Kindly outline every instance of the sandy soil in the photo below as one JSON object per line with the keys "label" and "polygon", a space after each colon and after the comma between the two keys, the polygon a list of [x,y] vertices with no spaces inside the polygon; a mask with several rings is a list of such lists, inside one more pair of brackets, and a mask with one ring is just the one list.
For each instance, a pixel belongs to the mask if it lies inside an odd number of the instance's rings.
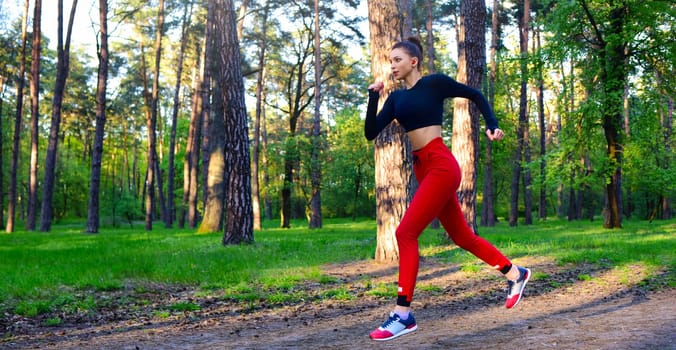
{"label": "sandy soil", "polygon": [[508,310],[503,307],[505,283],[494,271],[484,267],[477,272],[465,272],[457,265],[446,265],[430,259],[422,260],[418,288],[413,306],[419,330],[388,342],[373,342],[367,334],[382,322],[393,306],[393,299],[373,296],[365,292],[375,283],[396,283],[396,266],[365,262],[325,267],[325,273],[338,278],[336,283],[304,285],[305,292],[319,292],[330,288],[346,287],[355,298],[343,301],[314,299],[289,305],[260,305],[252,310],[231,302],[200,298],[188,290],[171,293],[171,300],[189,300],[200,304],[201,310],[163,318],[126,316],[120,314],[95,321],[70,320],[57,327],[36,326],[25,320],[6,318],[0,348],[15,349],[521,349],[676,349],[676,289],[666,287],[667,271],[656,279],[646,280],[647,273],[642,266],[606,269],[589,266],[559,266],[549,260],[525,258],[514,262],[531,267],[534,274],[522,301],[515,309]]}

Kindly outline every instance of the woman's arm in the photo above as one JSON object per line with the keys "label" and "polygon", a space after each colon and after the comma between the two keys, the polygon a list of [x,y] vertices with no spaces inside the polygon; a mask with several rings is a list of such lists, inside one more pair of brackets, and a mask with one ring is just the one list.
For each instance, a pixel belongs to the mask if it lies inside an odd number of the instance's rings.
{"label": "woman's arm", "polygon": [[446,97],[461,97],[469,99],[475,103],[483,116],[486,124],[486,128],[492,132],[498,128],[498,121],[490,105],[484,95],[478,90],[464,84],[460,83],[449,77],[442,74],[437,75],[441,81],[440,85]]}
{"label": "woman's arm", "polygon": [[390,98],[387,99],[381,111],[377,115],[378,102],[380,97],[380,93],[383,88],[383,83],[375,83],[369,86],[369,95],[364,130],[366,139],[370,141],[375,139],[380,132],[393,120],[393,113],[391,105]]}

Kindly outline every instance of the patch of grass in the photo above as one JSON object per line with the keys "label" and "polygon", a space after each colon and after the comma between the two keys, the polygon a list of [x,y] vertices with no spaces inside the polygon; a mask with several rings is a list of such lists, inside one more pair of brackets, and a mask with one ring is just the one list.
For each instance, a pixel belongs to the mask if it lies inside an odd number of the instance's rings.
{"label": "patch of grass", "polygon": [[390,283],[386,284],[384,283],[380,283],[374,286],[370,286],[373,287],[365,293],[368,295],[379,297],[384,297],[391,298],[397,294],[397,285]]}
{"label": "patch of grass", "polygon": [[592,278],[592,276],[588,274],[580,274],[577,276],[578,280],[583,281],[590,281]]}
{"label": "patch of grass", "polygon": [[471,274],[475,274],[481,271],[483,267],[483,265],[479,265],[475,263],[463,263],[460,269],[464,272]]}
{"label": "patch of grass", "polygon": [[[57,311],[80,312],[95,312],[107,303],[100,296],[126,290],[137,294],[154,293],[166,286],[180,286],[199,290],[202,294],[245,303],[282,303],[302,300],[309,297],[302,287],[307,283],[318,283],[324,291],[324,297],[333,299],[347,297],[340,280],[321,272],[324,265],[373,259],[376,243],[376,223],[373,219],[357,221],[341,220],[326,220],[322,230],[309,230],[303,221],[292,222],[292,229],[280,229],[276,221],[264,222],[264,230],[255,233],[255,243],[250,245],[225,246],[221,244],[221,234],[196,234],[193,230],[157,228],[152,233],[139,228],[102,229],[98,235],[85,235],[77,225],[54,225],[51,234],[23,231],[0,236],[0,310],[31,317]],[[627,274],[626,283],[644,283],[653,288],[675,288],[676,220],[649,223],[644,221],[625,221],[622,230],[606,230],[600,222],[572,222],[553,219],[528,226],[509,227],[505,222],[491,228],[480,228],[478,233],[511,258],[542,257],[560,264],[588,264],[607,270],[639,265],[648,273],[638,282]],[[435,230],[429,230],[420,237],[420,255],[460,265],[463,272],[475,273],[485,267],[471,254],[455,246]],[[396,294],[396,284],[376,284],[366,278],[363,282],[369,295],[391,298]],[[550,280],[550,276],[536,271],[534,279]],[[581,271],[578,280],[593,279],[592,275]],[[553,288],[560,287],[561,282],[549,281]]]}
{"label": "patch of grass", "polygon": [[163,310],[157,310],[153,312],[153,317],[161,319],[168,319],[170,316],[171,318],[171,313],[169,311]]}
{"label": "patch of grass", "polygon": [[444,288],[438,286],[432,285],[420,285],[416,286],[416,289],[422,292],[426,292],[433,295],[439,295],[443,294],[444,290]]}
{"label": "patch of grass", "polygon": [[321,275],[318,280],[319,283],[322,284],[331,284],[336,283],[340,280],[339,279],[333,276],[325,275]]}
{"label": "patch of grass", "polygon": [[325,291],[321,293],[320,297],[323,299],[344,300],[342,301],[349,300],[353,300],[355,297],[349,293],[348,289],[343,287],[339,288],[333,289],[330,289]]}
{"label": "patch of grass", "polygon": [[19,302],[17,306],[13,309],[16,314],[28,317],[33,317],[44,314],[48,313],[51,309],[51,302],[43,300],[28,300]]}
{"label": "patch of grass", "polygon": [[44,321],[44,325],[48,327],[54,327],[60,325],[62,322],[61,318],[57,317],[51,317],[53,318],[49,318]]}
{"label": "patch of grass", "polygon": [[197,304],[190,302],[180,302],[169,305],[168,308],[169,310],[174,311],[182,312],[197,311],[201,309],[201,307]]}

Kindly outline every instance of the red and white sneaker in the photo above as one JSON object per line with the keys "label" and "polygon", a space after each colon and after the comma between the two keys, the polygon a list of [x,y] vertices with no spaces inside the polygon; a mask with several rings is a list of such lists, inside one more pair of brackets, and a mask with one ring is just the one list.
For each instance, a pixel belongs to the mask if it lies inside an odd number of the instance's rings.
{"label": "red and white sneaker", "polygon": [[403,335],[413,332],[417,329],[417,325],[412,313],[411,312],[406,320],[402,320],[398,314],[391,312],[388,319],[377,329],[370,333],[370,338],[377,341],[383,341],[390,340]]}
{"label": "red and white sneaker", "polygon": [[531,272],[528,268],[518,267],[520,274],[519,278],[515,281],[508,280],[508,292],[505,307],[509,309],[514,307],[518,304],[522,297],[524,289],[531,275]]}

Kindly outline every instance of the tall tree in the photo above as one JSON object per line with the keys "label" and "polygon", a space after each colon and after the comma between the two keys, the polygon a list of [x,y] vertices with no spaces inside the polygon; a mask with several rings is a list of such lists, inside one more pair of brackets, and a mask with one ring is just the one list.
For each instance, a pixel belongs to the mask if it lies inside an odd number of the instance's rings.
{"label": "tall tree", "polygon": [[78,0],[73,0],[64,44],[63,31],[63,0],[58,0],[57,39],[57,58],[58,56],[56,77],[52,107],[52,115],[45,167],[41,213],[40,231],[46,232],[50,231],[53,212],[52,202],[54,189],[56,164],[60,124],[61,124],[62,106],[65,88],[70,66],[70,44],[73,24]]}
{"label": "tall tree", "polygon": [[321,168],[320,159],[321,141],[320,137],[321,125],[321,80],[322,72],[320,34],[320,25],[319,0],[314,0],[314,58],[315,82],[314,86],[315,90],[314,102],[315,106],[312,133],[311,168],[311,181],[312,187],[310,205],[310,217],[309,228],[322,228],[321,195]]}
{"label": "tall tree", "polygon": [[226,170],[224,179],[226,183],[223,245],[231,244],[250,243],[254,242],[253,227],[253,214],[251,192],[251,176],[247,119],[244,97],[244,85],[241,67],[241,59],[239,43],[237,37],[235,13],[232,0],[211,0],[216,2],[215,31],[216,36],[215,49],[219,51],[218,62],[214,62],[219,71],[216,80],[222,90],[224,103],[225,145],[225,160]]}
{"label": "tall tree", "polygon": [[309,61],[312,56],[312,35],[308,30],[303,30],[299,36],[301,40],[290,43],[296,47],[292,48],[293,55],[289,55],[290,62],[284,62],[288,71],[282,73],[287,77],[281,82],[284,96],[287,106],[275,106],[288,115],[288,135],[285,140],[284,161],[284,171],[283,184],[281,192],[281,227],[289,229],[292,210],[292,194],[295,184],[295,178],[299,162],[299,126],[302,121],[303,114],[312,101],[313,97],[309,90],[309,84],[307,80],[307,74],[309,70]]}
{"label": "tall tree", "polygon": [[[481,225],[491,227],[495,226],[496,218],[494,207],[493,168],[493,159],[492,142],[486,142],[485,155],[485,168],[484,173],[483,198],[481,220]],[[491,29],[490,63],[489,82],[489,89],[488,98],[493,109],[495,106],[495,82],[497,74],[497,54],[500,36],[499,10],[499,4],[498,0],[493,0],[492,6]]]}
{"label": "tall tree", "polygon": [[[477,107],[467,99],[454,99],[454,108],[452,146],[453,152],[461,168],[462,178],[458,191],[458,198],[468,224],[476,231],[476,185],[478,158],[479,128],[480,113]],[[457,80],[477,89],[481,89],[481,84],[485,69],[485,23],[486,9],[484,0],[470,0],[461,2],[460,11],[458,50],[458,65]]]}
{"label": "tall tree", "polygon": [[546,175],[546,148],[547,144],[545,118],[545,111],[544,96],[545,92],[544,83],[544,64],[541,51],[541,30],[538,28],[535,33],[537,65],[536,64],[537,74],[537,94],[538,116],[540,135],[540,175],[540,188],[538,210],[538,219],[546,219],[547,215],[546,204],[546,185],[545,181]]}
{"label": "tall tree", "polygon": [[[225,145],[224,102],[224,97],[220,84],[213,84],[209,94],[204,93],[203,114],[202,118],[206,120],[202,126],[203,142],[208,146],[203,151],[203,159],[202,166],[207,175],[203,177],[204,187],[204,214],[197,232],[216,232],[222,228],[223,218],[223,210],[225,197],[225,173],[226,169],[225,158]],[[204,73],[204,81],[210,80],[210,77],[219,77],[217,65],[218,61],[219,49],[215,41],[218,37],[216,33],[216,5],[213,1],[208,6],[206,38],[206,52],[205,59],[208,64]]]}
{"label": "tall tree", "polygon": [[[156,30],[155,47],[155,64],[153,78],[153,86],[150,109],[150,115],[147,121],[148,143],[147,179],[146,208],[146,213],[145,226],[146,230],[152,230],[153,210],[155,185],[160,177],[157,164],[156,131],[158,111],[159,89],[159,78],[161,58],[163,29],[164,25],[164,0],[160,0],[158,7],[158,21]],[[166,209],[161,203],[161,209],[164,219],[166,216]],[[161,196],[162,189],[161,185],[158,185],[158,192]]]}
{"label": "tall tree", "polygon": [[169,154],[167,181],[167,216],[165,220],[165,224],[167,228],[171,228],[173,224],[173,220],[175,215],[174,211],[175,197],[174,193],[175,175],[175,170],[174,166],[175,158],[176,133],[180,103],[180,99],[181,81],[183,69],[183,62],[187,44],[188,38],[187,32],[189,23],[192,16],[192,2],[186,2],[183,15],[182,22],[181,38],[180,48],[177,60],[176,84],[174,90],[174,103],[172,113]]}
{"label": "tall tree", "polygon": [[530,161],[529,140],[528,97],[528,92],[527,88],[528,80],[528,46],[529,28],[530,0],[523,0],[521,17],[519,16],[518,24],[520,36],[520,57],[521,77],[519,107],[519,122],[517,130],[517,146],[515,152],[513,163],[513,172],[511,186],[511,193],[509,223],[511,227],[517,225],[518,215],[518,203],[520,182],[523,178],[525,224],[532,224],[532,214],[531,207],[532,199],[530,187],[530,171],[522,165]]}
{"label": "tall tree", "polygon": [[621,228],[622,194],[623,131],[622,126],[622,93],[626,83],[628,68],[627,56],[628,42],[625,31],[630,16],[628,3],[612,1],[610,5],[610,10],[604,24],[596,18],[597,14],[591,10],[587,0],[580,0],[584,13],[592,28],[592,38],[599,47],[598,51],[599,59],[603,64],[599,66],[599,76],[605,96],[602,100],[602,123],[607,145],[607,152],[608,160],[614,164],[606,186],[607,207],[605,211],[604,226],[608,228]]}
{"label": "tall tree", "polygon": [[252,160],[252,185],[254,225],[254,230],[261,230],[260,192],[259,171],[260,167],[261,141],[261,119],[264,118],[264,103],[265,95],[264,91],[266,54],[268,45],[267,35],[268,21],[270,6],[269,1],[266,1],[262,12],[260,22],[261,34],[258,41],[258,68],[256,80],[256,102],[254,122]]}
{"label": "tall tree", "polygon": [[17,175],[20,150],[20,141],[24,108],[23,109],[24,101],[25,71],[26,65],[27,29],[29,10],[29,0],[25,0],[22,22],[21,49],[19,67],[19,75],[17,80],[16,93],[16,108],[13,139],[12,158],[10,168],[9,190],[8,192],[7,223],[5,228],[6,232],[10,233],[14,231],[14,225],[16,216],[17,186]]}
{"label": "tall tree", "polygon": [[39,129],[38,131],[39,115],[39,100],[40,76],[41,36],[42,38],[41,27],[42,0],[35,0],[34,6],[33,25],[33,33],[31,53],[31,82],[30,86],[31,102],[31,139],[30,162],[29,177],[28,200],[28,211],[26,219],[26,229],[31,231],[35,230],[37,213],[38,199],[37,193],[38,189],[38,180],[37,182],[38,171]]}
{"label": "tall tree", "polygon": [[181,213],[179,216],[179,227],[183,228],[187,219],[191,228],[197,227],[192,224],[191,215],[195,213],[189,208],[192,178],[192,167],[193,151],[199,152],[196,149],[196,138],[199,138],[199,129],[201,117],[201,97],[200,88],[201,84],[203,55],[201,46],[197,44],[195,64],[192,68],[192,84],[191,111],[187,139],[186,137],[185,155],[183,165],[183,195],[181,209]]}
{"label": "tall tree", "polygon": [[99,204],[102,160],[104,143],[104,134],[106,119],[106,98],[108,75],[109,62],[108,39],[108,0],[99,0],[99,18],[100,22],[99,37],[99,48],[98,57],[99,63],[97,81],[96,104],[96,123],[91,165],[88,213],[86,232],[91,233],[98,233],[99,225]]}
{"label": "tall tree", "polygon": [[[399,257],[395,234],[396,228],[401,220],[408,205],[411,191],[411,179],[413,175],[411,169],[411,147],[403,128],[398,123],[393,122],[381,132],[375,140],[375,162],[377,237],[375,260],[379,262],[388,262],[397,261]],[[371,64],[371,71],[375,81],[382,81],[385,85],[380,98],[380,108],[385,100],[388,94],[396,88],[396,83],[392,80],[389,59],[389,53],[394,42],[402,39],[401,31],[403,19],[398,6],[399,2],[395,0],[380,1],[368,0],[368,9],[369,27],[372,59]]]}
{"label": "tall tree", "polygon": [[[202,101],[209,98],[211,92],[210,87],[210,76],[209,69],[206,68],[208,63],[206,52],[210,46],[210,25],[208,25],[205,31],[204,48],[198,46],[197,53],[198,60],[194,69],[193,80],[193,86],[192,107],[189,130],[186,148],[186,152],[184,164],[184,207],[186,211],[182,218],[187,219],[189,228],[196,228],[198,220],[197,204],[199,177],[199,161],[201,146],[203,118],[208,115],[204,109],[208,107],[208,103]],[[183,223],[179,225],[183,228]]]}

